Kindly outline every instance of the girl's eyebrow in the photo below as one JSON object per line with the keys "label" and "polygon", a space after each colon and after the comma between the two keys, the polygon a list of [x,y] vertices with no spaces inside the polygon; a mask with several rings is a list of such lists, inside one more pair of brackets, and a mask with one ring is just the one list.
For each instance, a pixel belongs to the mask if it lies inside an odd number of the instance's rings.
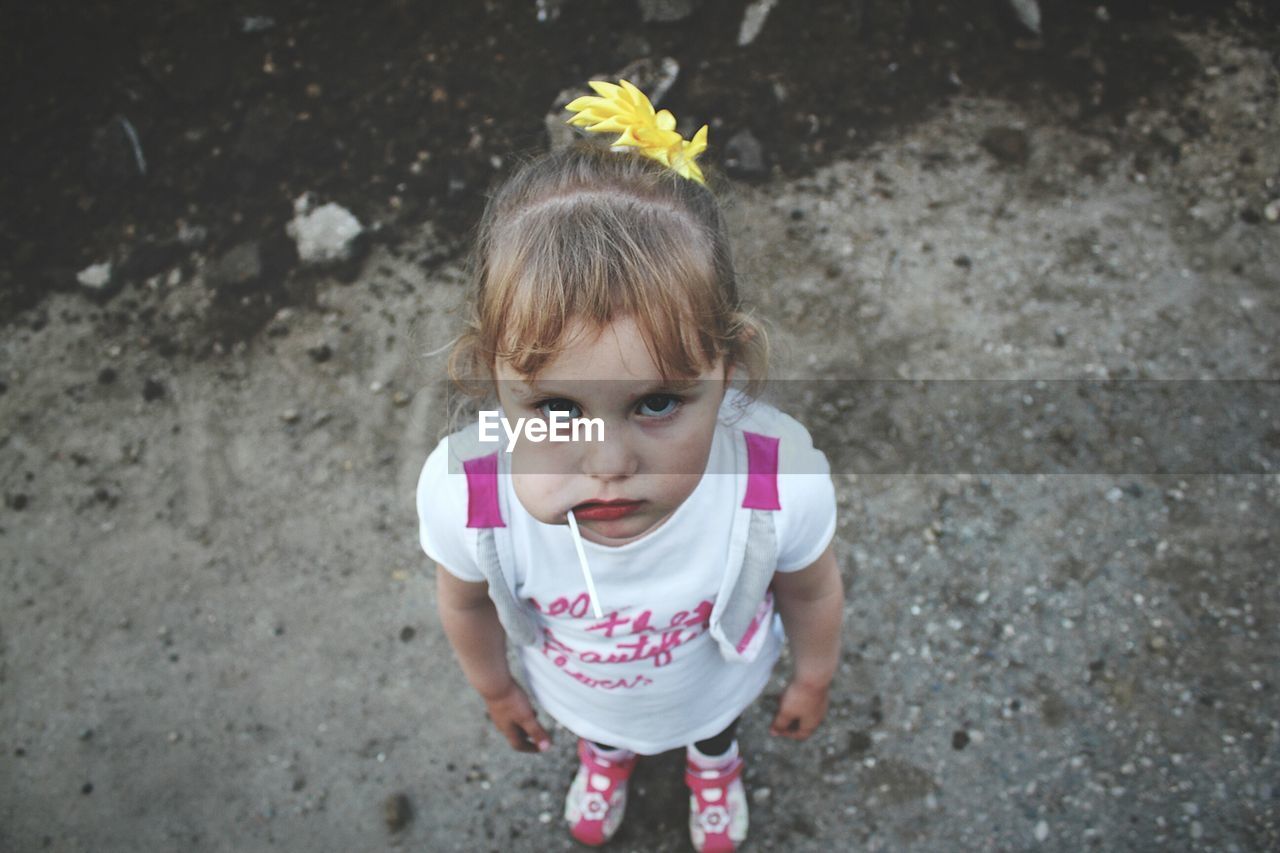
{"label": "girl's eyebrow", "polygon": [[[633,395],[637,400],[647,396],[664,393],[686,393],[700,384],[700,379],[675,379],[664,381],[660,380],[649,384]],[[573,393],[564,393],[554,388],[544,387],[534,380],[513,381],[510,387],[516,396],[525,399],[536,397],[559,397],[572,398],[577,396]],[[611,380],[576,380],[577,384],[600,381],[607,382]]]}

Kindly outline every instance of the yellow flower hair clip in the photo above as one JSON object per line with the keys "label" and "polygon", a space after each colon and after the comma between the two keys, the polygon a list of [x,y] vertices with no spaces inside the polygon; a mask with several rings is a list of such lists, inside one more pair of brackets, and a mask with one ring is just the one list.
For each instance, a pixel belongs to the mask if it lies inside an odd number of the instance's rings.
{"label": "yellow flower hair clip", "polygon": [[702,171],[693,160],[707,148],[707,128],[705,124],[688,142],[675,130],[676,118],[667,110],[657,111],[643,92],[626,80],[619,80],[619,85],[598,81],[590,81],[589,85],[600,97],[585,96],[575,99],[565,107],[576,114],[566,122],[593,132],[617,132],[621,134],[612,145],[637,148],[641,154],[664,164],[684,177],[705,185]]}

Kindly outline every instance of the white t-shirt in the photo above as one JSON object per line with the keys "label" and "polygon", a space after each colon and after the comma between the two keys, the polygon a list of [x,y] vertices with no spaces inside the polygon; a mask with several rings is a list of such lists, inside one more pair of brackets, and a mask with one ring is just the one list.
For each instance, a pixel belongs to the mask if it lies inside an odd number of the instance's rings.
{"label": "white t-shirt", "polygon": [[[595,619],[569,528],[541,523],[522,510],[510,480],[507,453],[499,452],[499,478],[516,565],[502,568],[514,575],[517,597],[536,608],[543,639],[518,650],[534,700],[577,736],[650,755],[714,736],[740,715],[766,685],[781,648],[779,634],[770,631],[760,655],[750,663],[727,662],[706,627],[722,578],[738,491],[736,477],[717,472],[733,471],[734,428],[780,437],[778,489],[781,509],[775,513],[779,572],[797,571],[816,561],[832,539],[836,523],[835,500],[827,462],[802,425],[765,403],[753,402],[743,414],[732,405],[738,392],[730,391],[722,408],[706,471],[693,492],[660,527],[639,539],[614,548],[583,541],[604,618]],[[467,484],[459,463],[450,464],[448,439],[441,441],[426,461],[417,488],[420,540],[425,553],[463,581],[484,581],[477,559],[477,530],[467,528]]]}

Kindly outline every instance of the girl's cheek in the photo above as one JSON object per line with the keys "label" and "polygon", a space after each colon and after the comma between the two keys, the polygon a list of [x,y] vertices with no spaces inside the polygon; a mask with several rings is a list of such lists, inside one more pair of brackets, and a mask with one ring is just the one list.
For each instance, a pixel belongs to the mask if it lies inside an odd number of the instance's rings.
{"label": "girl's cheek", "polygon": [[553,475],[539,474],[513,474],[513,485],[517,498],[525,510],[538,521],[548,524],[564,523],[562,501],[558,497],[561,479]]}

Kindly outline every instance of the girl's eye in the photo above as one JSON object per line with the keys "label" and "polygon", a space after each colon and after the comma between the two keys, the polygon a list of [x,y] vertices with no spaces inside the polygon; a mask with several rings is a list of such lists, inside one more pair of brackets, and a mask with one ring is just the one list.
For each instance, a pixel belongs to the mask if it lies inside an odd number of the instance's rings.
{"label": "girl's eye", "polygon": [[582,417],[582,411],[580,407],[571,401],[560,398],[543,401],[537,407],[542,414],[550,420],[552,416],[552,412],[559,411],[567,413],[561,418],[566,417],[571,420]]}
{"label": "girl's eye", "polygon": [[644,398],[639,404],[638,413],[645,417],[663,417],[673,414],[680,404],[680,398],[667,394],[655,394]]}

